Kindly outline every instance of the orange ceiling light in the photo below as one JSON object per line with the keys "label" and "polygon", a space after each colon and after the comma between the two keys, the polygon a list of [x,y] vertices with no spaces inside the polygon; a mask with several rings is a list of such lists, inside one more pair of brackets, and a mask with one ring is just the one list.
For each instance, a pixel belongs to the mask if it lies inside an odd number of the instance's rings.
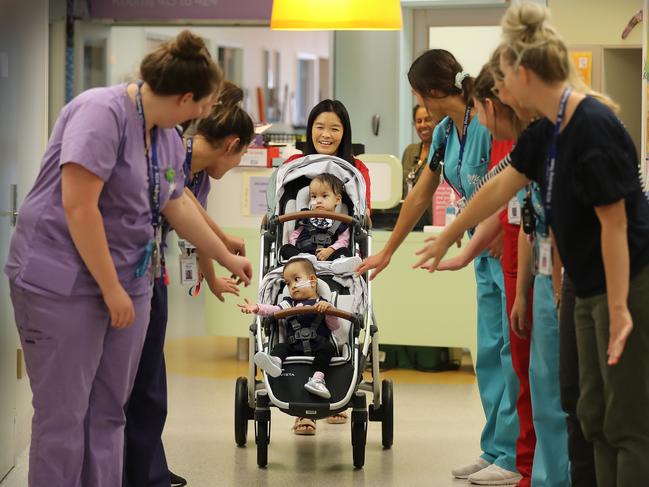
{"label": "orange ceiling light", "polygon": [[400,0],[273,0],[271,23],[271,29],[276,30],[401,30],[402,26]]}

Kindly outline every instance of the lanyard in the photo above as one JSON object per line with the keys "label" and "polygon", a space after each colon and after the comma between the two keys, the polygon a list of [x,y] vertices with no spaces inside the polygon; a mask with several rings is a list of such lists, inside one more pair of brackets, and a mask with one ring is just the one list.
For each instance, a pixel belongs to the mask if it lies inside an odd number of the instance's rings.
{"label": "lanyard", "polygon": [[557,118],[551,144],[546,162],[546,180],[547,188],[545,193],[544,204],[546,224],[549,226],[551,218],[552,204],[552,196],[555,173],[555,169],[558,152],[558,139],[565,113],[567,102],[572,90],[567,86],[563,92],[560,100]]}
{"label": "lanyard", "polygon": [[160,197],[160,176],[159,165],[157,157],[156,142],[156,131],[155,127],[151,129],[151,145],[150,150],[146,148],[146,124],[141,92],[142,81],[137,82],[137,91],[135,95],[137,111],[142,123],[145,150],[145,154],[147,161],[147,166],[149,182],[149,188],[152,216],[152,224],[156,233],[161,224]]}
{"label": "lanyard", "polygon": [[[467,105],[464,116],[462,134],[460,142],[460,147],[457,166],[458,189],[455,188],[446,175],[444,177],[453,190],[457,193],[460,198],[465,197],[465,193],[463,187],[461,177],[461,170],[465,146],[467,137],[470,115],[471,111],[471,107]],[[450,135],[451,128],[455,125],[450,120],[446,128],[444,143],[445,149]]]}
{"label": "lanyard", "polygon": [[194,174],[194,178],[191,178],[191,167],[193,152],[193,138],[189,137],[187,140],[186,156],[184,164],[185,186],[189,188],[191,192],[195,195],[201,178],[202,172]]}

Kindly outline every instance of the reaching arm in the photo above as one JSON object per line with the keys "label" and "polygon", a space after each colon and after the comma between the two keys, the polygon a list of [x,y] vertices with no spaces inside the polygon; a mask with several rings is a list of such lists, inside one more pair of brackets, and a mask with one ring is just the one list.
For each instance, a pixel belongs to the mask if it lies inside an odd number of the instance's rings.
{"label": "reaching arm", "polygon": [[609,324],[610,334],[608,350],[609,359],[607,364],[612,365],[618,363],[623,352],[627,339],[633,328],[632,319],[628,307],[628,297],[630,281],[630,261],[628,244],[627,219],[624,199],[619,201],[610,205],[596,207],[595,211],[601,225],[601,239],[602,255],[606,278],[607,299],[609,312]]}
{"label": "reaching arm", "polygon": [[528,308],[529,292],[532,282],[533,277],[532,270],[532,256],[533,250],[527,236],[521,227],[519,231],[518,242],[518,262],[516,288],[516,297],[510,318],[512,330],[521,338],[525,338],[529,336],[529,332],[530,326],[527,313]]}
{"label": "reaching arm", "polygon": [[[483,221],[478,225],[474,234],[469,243],[458,256],[440,262],[437,270],[458,270],[465,267],[486,249],[500,233],[501,229],[499,212],[496,212],[490,217]],[[434,237],[432,237],[426,241],[433,241]]]}
{"label": "reaching arm", "polygon": [[373,279],[389,264],[391,257],[427,209],[438,186],[440,181],[440,170],[434,172],[427,168],[423,170],[421,175],[413,189],[407,196],[404,202],[397,221],[388,241],[383,249],[378,253],[370,257],[363,262],[355,272],[362,274],[372,269],[376,269],[369,278]]}
{"label": "reaching arm", "polygon": [[493,178],[475,194],[467,206],[460,214],[439,236],[436,240],[416,253],[422,257],[412,268],[426,267],[431,271],[434,271],[452,243],[456,241],[467,229],[475,226],[480,222],[496,212],[500,208],[506,204],[516,193],[529,182],[526,176],[511,167],[507,167],[498,175]]}
{"label": "reaching arm", "polygon": [[252,268],[250,262],[245,257],[232,255],[222,242],[210,228],[192,200],[185,193],[179,198],[170,200],[164,208],[163,213],[178,234],[192,243],[207,256],[216,260],[248,285],[252,276]]}
{"label": "reaching arm", "polygon": [[69,163],[62,166],[62,203],[71,237],[84,263],[100,288],[105,302],[110,312],[112,327],[122,328],[131,324],[134,319],[134,308],[130,298],[121,285],[109,249],[102,215],[98,206],[99,197],[104,185],[100,178],[78,164]]}

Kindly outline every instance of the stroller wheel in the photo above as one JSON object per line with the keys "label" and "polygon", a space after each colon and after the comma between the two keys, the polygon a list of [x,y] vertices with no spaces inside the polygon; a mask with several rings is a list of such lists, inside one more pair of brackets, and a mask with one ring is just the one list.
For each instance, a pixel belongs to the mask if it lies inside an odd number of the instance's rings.
{"label": "stroller wheel", "polygon": [[250,407],[248,403],[248,391],[247,389],[248,381],[246,377],[239,377],[236,382],[235,395],[235,417],[234,421],[235,431],[235,441],[237,445],[241,447],[245,446],[247,441],[248,421],[252,416]]}
{"label": "stroller wheel", "polygon": [[382,400],[381,404],[382,416],[382,444],[385,449],[390,449],[393,443],[394,416],[393,401],[393,385],[392,381],[388,379],[384,379],[382,382]]}
{"label": "stroller wheel", "polygon": [[256,421],[256,432],[257,454],[257,462],[259,467],[266,467],[267,463],[268,452],[269,434],[269,421]]}

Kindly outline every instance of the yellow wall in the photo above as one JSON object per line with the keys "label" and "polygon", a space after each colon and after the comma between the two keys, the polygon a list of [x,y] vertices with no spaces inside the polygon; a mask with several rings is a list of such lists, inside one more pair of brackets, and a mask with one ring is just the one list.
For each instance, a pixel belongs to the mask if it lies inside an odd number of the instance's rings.
{"label": "yellow wall", "polygon": [[548,0],[548,5],[551,11],[551,22],[560,32],[568,44],[632,45],[640,45],[642,41],[642,24],[638,25],[625,40],[620,39],[622,32],[630,19],[643,5],[643,0]]}

